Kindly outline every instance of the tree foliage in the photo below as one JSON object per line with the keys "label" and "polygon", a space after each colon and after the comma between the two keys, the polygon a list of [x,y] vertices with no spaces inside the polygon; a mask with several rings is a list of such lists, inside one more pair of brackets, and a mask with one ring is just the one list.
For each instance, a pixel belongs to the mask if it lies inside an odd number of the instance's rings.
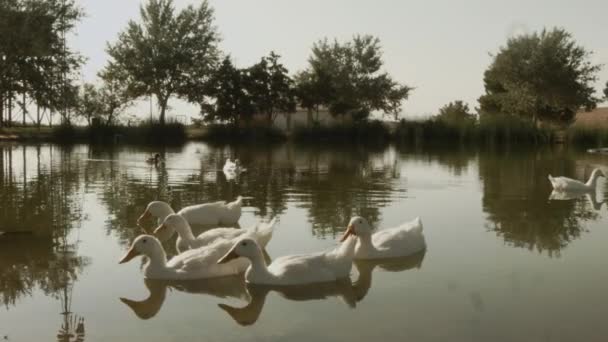
{"label": "tree foliage", "polygon": [[324,105],[328,106],[331,113],[337,115],[350,115],[356,120],[366,119],[372,111],[381,111],[385,114],[392,114],[396,116],[401,110],[402,101],[407,99],[412,89],[393,80],[388,73],[382,71],[382,53],[379,39],[369,35],[356,36],[349,42],[341,43],[336,40],[331,44],[326,38],[314,44],[312,54],[309,58],[309,67],[297,80],[305,82],[298,85],[298,93],[300,101],[305,107]]}
{"label": "tree foliage", "polygon": [[460,100],[449,103],[440,108],[436,119],[450,124],[457,124],[475,121],[475,116],[472,112],[471,114],[468,104],[467,104]]}
{"label": "tree foliage", "polygon": [[[83,11],[76,4],[75,0],[5,0],[0,3],[0,123],[3,122],[5,111],[10,112],[12,108],[3,108],[3,100],[14,100],[17,94],[27,95],[41,107],[60,112],[65,123],[70,121],[70,109],[75,107],[77,89],[75,82],[78,76],[78,71],[85,59],[65,44],[64,35],[72,30],[83,15]],[[24,109],[26,104],[21,103]]]}
{"label": "tree foliage", "polygon": [[120,34],[117,42],[108,46],[107,51],[111,59],[104,72],[112,77],[114,81],[123,85],[132,99],[147,95],[156,95],[160,109],[160,121],[163,125],[168,101],[173,95],[190,100],[200,99],[207,88],[206,83],[217,63],[219,36],[213,22],[214,18],[213,11],[206,0],[197,7],[188,6],[177,14],[172,0],[150,0],[140,8],[141,22],[130,21],[126,29]]}
{"label": "tree foliage", "polygon": [[603,91],[604,95],[606,100],[608,100],[608,82],[606,82],[606,86],[604,90]]}
{"label": "tree foliage", "polygon": [[571,34],[562,29],[556,28],[536,33],[519,36],[508,40],[506,46],[500,48],[489,68],[484,73],[485,94],[479,98],[481,114],[501,114],[516,115],[536,120],[547,120],[557,122],[569,122],[580,108],[593,109],[600,100],[594,96],[593,84],[597,79],[597,73],[602,66],[592,64],[590,57],[591,53],[576,43]]}
{"label": "tree foliage", "polygon": [[272,51],[268,56],[262,57],[260,61],[247,69],[246,86],[256,113],[265,114],[269,124],[271,124],[279,113],[291,113],[295,111],[296,107],[294,84],[292,79],[288,75],[288,70],[279,61],[280,56]]}
{"label": "tree foliage", "polygon": [[209,89],[207,92],[212,100],[205,99],[201,104],[201,109],[205,121],[229,121],[238,126],[240,119],[249,120],[252,116],[254,111],[252,99],[247,90],[248,82],[246,72],[234,66],[229,56],[225,57],[219,67],[213,75],[208,83]]}

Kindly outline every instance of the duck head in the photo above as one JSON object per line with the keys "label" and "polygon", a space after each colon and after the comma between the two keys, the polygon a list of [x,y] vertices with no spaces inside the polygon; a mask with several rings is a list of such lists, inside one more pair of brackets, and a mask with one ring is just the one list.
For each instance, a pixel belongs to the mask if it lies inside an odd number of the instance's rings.
{"label": "duck head", "polygon": [[342,242],[346,240],[350,235],[361,236],[371,235],[372,231],[372,227],[367,220],[359,216],[354,216],[356,217],[352,217],[346,230],[340,241]]}
{"label": "duck head", "polygon": [[151,216],[164,219],[166,217],[170,214],[174,213],[173,209],[169,205],[168,203],[160,201],[153,201],[148,204],[143,214],[138,218],[137,223],[140,227],[144,220]]}
{"label": "duck head", "polygon": [[124,256],[119,260],[119,265],[127,262],[139,255],[145,255],[151,258],[157,258],[165,253],[159,240],[153,236],[149,235],[139,235],[133,242],[130,248]]}
{"label": "duck head", "polygon": [[259,247],[256,242],[252,239],[248,238],[243,238],[236,242],[234,246],[222,257],[216,263],[220,264],[226,263],[230,261],[239,257],[245,257],[252,260],[260,256],[261,252]]}
{"label": "duck head", "polygon": [[158,238],[161,236],[172,236],[176,231],[181,237],[186,236],[191,230],[188,223],[185,218],[180,215],[176,214],[169,214],[165,219],[154,231],[154,235]]}

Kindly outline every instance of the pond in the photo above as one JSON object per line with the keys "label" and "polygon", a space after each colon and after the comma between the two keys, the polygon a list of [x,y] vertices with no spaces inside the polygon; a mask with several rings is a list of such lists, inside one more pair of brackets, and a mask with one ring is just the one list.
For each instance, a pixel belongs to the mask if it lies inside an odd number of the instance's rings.
{"label": "pond", "polygon": [[[10,341],[75,340],[102,341],[128,340],[133,341],[366,341],[605,341],[608,335],[605,319],[608,308],[607,286],[608,204],[602,203],[608,195],[606,180],[599,181],[596,195],[564,200],[552,199],[547,174],[586,179],[596,166],[608,171],[608,158],[559,149],[526,150],[504,149],[489,150],[337,147],[315,148],[287,144],[271,147],[215,147],[198,142],[175,148],[75,146],[0,144],[0,231],[30,231],[0,239],[0,337]],[[263,219],[278,218],[279,222],[267,249],[270,258],[333,248],[351,216],[362,215],[380,230],[420,216],[428,247],[426,252],[388,263],[356,263],[351,275],[352,282],[330,288],[317,287],[294,293],[248,291],[241,277],[185,282],[144,281],[142,270],[143,257],[121,265],[117,262],[140,231],[135,222],[149,201],[157,199],[169,202],[174,208],[217,200],[233,200],[239,195],[245,196],[241,227],[247,227]],[[248,170],[235,179],[227,180],[221,168],[227,157],[238,157]],[[157,166],[145,163],[146,158],[158,151],[166,162]]]}

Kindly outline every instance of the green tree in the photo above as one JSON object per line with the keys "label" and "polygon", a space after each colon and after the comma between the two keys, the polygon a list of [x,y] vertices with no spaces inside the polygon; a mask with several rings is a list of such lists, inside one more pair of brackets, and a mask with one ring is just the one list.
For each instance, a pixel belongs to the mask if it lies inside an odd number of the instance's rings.
{"label": "green tree", "polygon": [[489,68],[484,73],[485,94],[479,98],[481,114],[500,114],[515,115],[530,118],[536,122],[543,120],[558,122],[569,122],[580,108],[593,109],[600,100],[594,96],[593,84],[597,79],[597,73],[602,66],[592,64],[590,57],[591,53],[576,43],[571,34],[560,28],[556,28],[536,33],[519,36],[508,40],[506,46],[500,48]]}
{"label": "green tree", "polygon": [[351,115],[354,120],[365,120],[372,111],[381,111],[385,114],[392,114],[396,116],[400,111],[402,101],[407,99],[412,89],[393,80],[388,73],[382,71],[383,64],[381,48],[379,39],[369,35],[361,36],[357,35],[349,42],[341,43],[336,40],[331,44],[326,38],[314,44],[309,61],[310,66],[307,71],[316,77],[315,81],[323,84],[327,98],[318,102],[327,104],[331,113],[337,115]]}
{"label": "green tree", "polygon": [[213,99],[209,102],[206,98],[201,104],[201,110],[205,121],[227,121],[232,122],[235,126],[239,124],[241,117],[248,121],[252,116],[254,111],[251,97],[247,91],[247,80],[244,71],[235,67],[229,57],[225,57],[219,67],[209,81],[209,89],[207,93]]}
{"label": "green tree", "polygon": [[606,99],[608,100],[608,82],[606,82],[606,88],[603,90],[605,98]]}
{"label": "green tree", "polygon": [[296,107],[294,84],[293,80],[288,75],[288,70],[279,61],[280,56],[272,51],[267,57],[262,57],[259,63],[258,63],[247,69],[246,86],[256,112],[265,114],[269,125],[271,125],[276,117],[280,113],[291,113],[295,111]]}
{"label": "green tree", "polygon": [[[69,33],[84,14],[74,0],[9,0],[0,2],[0,125],[5,119],[5,110],[11,120],[12,102],[18,93],[22,95],[23,120],[25,121],[25,95],[36,101],[37,105],[54,111],[59,110],[64,122],[69,122],[71,114],[69,108],[73,108],[76,91],[75,81],[78,76],[77,72],[84,60],[80,55],[65,44],[65,34]],[[8,100],[8,108],[3,108],[4,100]],[[41,123],[38,117],[36,122]]]}
{"label": "green tree", "polygon": [[213,23],[213,11],[206,0],[198,7],[188,6],[177,14],[172,0],[149,0],[141,9],[141,23],[130,21],[125,31],[120,34],[117,42],[108,46],[107,51],[111,59],[104,72],[112,75],[115,80],[123,84],[131,98],[152,95],[156,96],[160,109],[160,123],[164,124],[167,105],[170,98],[175,95],[189,100],[205,94],[192,95],[206,89],[206,84],[217,61],[219,36]]}
{"label": "green tree", "polygon": [[475,115],[471,113],[468,105],[462,101],[458,100],[457,101],[451,102],[439,109],[439,113],[436,117],[436,119],[447,123],[453,124],[457,124],[462,123],[471,122],[475,121]]}
{"label": "green tree", "polygon": [[82,86],[80,96],[78,110],[78,114],[86,120],[88,125],[91,125],[93,118],[99,117],[102,113],[100,96],[99,92],[93,84],[87,83]]}
{"label": "green tree", "polygon": [[315,111],[318,119],[319,110],[321,106],[326,106],[329,104],[331,92],[330,79],[327,75],[322,73],[322,71],[316,73],[309,70],[303,70],[295,76],[295,93],[300,106],[309,110],[309,112]]}

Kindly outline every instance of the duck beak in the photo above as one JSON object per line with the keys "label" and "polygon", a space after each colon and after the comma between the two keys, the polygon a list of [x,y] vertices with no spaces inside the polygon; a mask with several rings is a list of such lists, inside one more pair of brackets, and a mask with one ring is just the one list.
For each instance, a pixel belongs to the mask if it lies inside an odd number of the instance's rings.
{"label": "duck beak", "polygon": [[216,262],[219,264],[223,264],[228,262],[239,257],[235,250],[236,245],[227,253]]}
{"label": "duck beak", "polygon": [[151,216],[151,213],[147,210],[138,218],[137,223],[137,225],[141,227],[142,223],[142,221]]}
{"label": "duck beak", "polygon": [[346,230],[341,239],[340,238],[340,242],[344,242],[350,235],[356,235],[353,225],[349,225]]}
{"label": "duck beak", "polygon": [[121,264],[125,263],[129,261],[140,254],[136,249],[132,246],[126,254],[119,260],[119,264]]}
{"label": "duck beak", "polygon": [[158,235],[166,231],[167,229],[166,225],[164,223],[162,224],[154,230],[153,234],[158,237]]}

